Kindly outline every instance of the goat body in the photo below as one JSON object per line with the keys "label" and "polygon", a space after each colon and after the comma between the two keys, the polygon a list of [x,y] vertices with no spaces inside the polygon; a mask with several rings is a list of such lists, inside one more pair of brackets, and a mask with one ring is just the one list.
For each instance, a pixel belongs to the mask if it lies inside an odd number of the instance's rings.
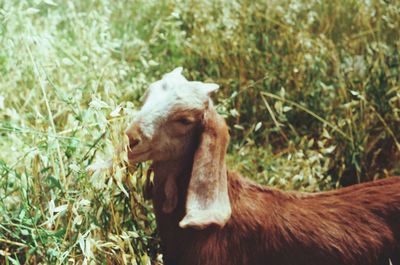
{"label": "goat body", "polygon": [[[201,265],[247,265],[387,265],[391,259],[393,265],[400,265],[400,178],[394,177],[369,183],[356,185],[334,191],[311,194],[287,192],[260,186],[242,178],[235,173],[228,172],[229,196],[232,208],[232,216],[223,228],[209,227],[203,230],[179,228],[178,224],[185,214],[185,192],[180,193],[177,210],[169,215],[162,211],[163,193],[163,184],[156,181],[154,203],[158,227],[164,250],[165,265]],[[187,176],[178,177],[178,190],[187,191]],[[159,170],[166,170],[161,166]]]}
{"label": "goat body", "polygon": [[224,120],[213,107],[209,94],[217,89],[218,85],[186,80],[182,74],[182,68],[177,68],[150,85],[144,104],[127,132],[130,143],[128,156],[131,163],[153,160],[154,173],[153,202],[166,265],[388,265],[390,259],[393,265],[400,265],[400,177],[395,177],[332,191],[313,194],[287,192],[260,186],[227,171],[224,158],[229,140],[228,129]]}

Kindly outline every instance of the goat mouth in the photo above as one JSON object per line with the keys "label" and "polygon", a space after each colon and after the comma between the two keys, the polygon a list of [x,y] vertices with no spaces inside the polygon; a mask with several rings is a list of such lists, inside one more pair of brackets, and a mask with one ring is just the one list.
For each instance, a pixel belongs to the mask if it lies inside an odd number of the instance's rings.
{"label": "goat mouth", "polygon": [[[140,158],[149,153],[150,151],[151,150],[147,150],[142,152],[136,152],[138,153],[132,152],[133,151],[128,152],[128,157],[129,161],[136,162],[137,160],[141,160]],[[137,162],[142,162],[140,161],[139,161]]]}

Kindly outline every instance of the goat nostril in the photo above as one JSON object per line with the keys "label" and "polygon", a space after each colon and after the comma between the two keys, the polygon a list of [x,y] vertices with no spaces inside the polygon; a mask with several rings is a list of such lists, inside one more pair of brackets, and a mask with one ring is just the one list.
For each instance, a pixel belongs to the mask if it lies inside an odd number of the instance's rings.
{"label": "goat nostril", "polygon": [[130,149],[132,149],[137,145],[141,142],[140,141],[139,139],[129,139],[129,145]]}

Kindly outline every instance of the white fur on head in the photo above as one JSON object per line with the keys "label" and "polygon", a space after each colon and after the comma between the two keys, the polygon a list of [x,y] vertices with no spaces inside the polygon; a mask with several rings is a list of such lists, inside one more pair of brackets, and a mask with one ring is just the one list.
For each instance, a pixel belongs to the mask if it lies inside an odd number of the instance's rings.
{"label": "white fur on head", "polygon": [[149,86],[147,97],[142,109],[137,113],[135,121],[140,122],[140,126],[143,133],[146,137],[150,138],[153,136],[159,122],[163,121],[170,113],[170,111],[173,107],[178,106],[189,109],[199,109],[203,107],[205,102],[207,102],[210,93],[218,89],[219,85],[210,83],[206,83],[195,81],[189,81],[182,75],[183,67],[178,67],[163,76],[161,80],[156,81]]}

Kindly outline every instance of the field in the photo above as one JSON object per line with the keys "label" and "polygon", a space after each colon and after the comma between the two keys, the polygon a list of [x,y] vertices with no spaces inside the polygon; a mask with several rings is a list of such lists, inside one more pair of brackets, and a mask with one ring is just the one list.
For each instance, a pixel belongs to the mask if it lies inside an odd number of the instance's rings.
{"label": "field", "polygon": [[[400,1],[366,0],[256,0],[146,1],[142,0],[122,1],[100,0],[85,1],[27,0],[0,0],[0,264],[162,264],[152,205],[143,198],[143,183],[148,163],[128,168],[126,154],[113,151],[127,143],[124,131],[140,106],[143,93],[149,84],[177,66],[183,66],[187,79],[215,82],[222,86],[213,97],[219,111],[229,122],[231,138],[228,160],[230,167],[263,184],[289,190],[320,191],[400,174]],[[110,158],[115,162],[112,170],[86,171],[87,167],[95,163],[101,166]]]}

